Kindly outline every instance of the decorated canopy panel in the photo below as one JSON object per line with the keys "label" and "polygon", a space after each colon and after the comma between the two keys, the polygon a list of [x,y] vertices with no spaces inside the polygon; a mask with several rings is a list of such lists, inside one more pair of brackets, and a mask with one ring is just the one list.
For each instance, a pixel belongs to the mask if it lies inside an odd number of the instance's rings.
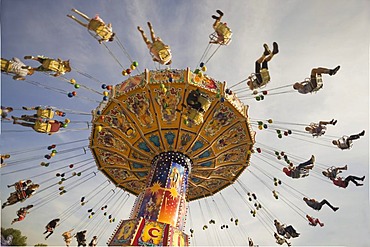
{"label": "decorated canopy panel", "polygon": [[255,132],[251,129],[247,113],[248,108],[233,94],[225,94],[225,83],[217,81],[205,75],[194,74],[188,69],[183,70],[172,70],[146,71],[139,75],[130,77],[123,82],[113,87],[110,93],[108,101],[103,101],[95,111],[93,117],[93,125],[90,143],[90,147],[99,169],[118,186],[137,196],[145,187],[146,180],[151,168],[151,160],[160,153],[168,151],[177,151],[186,154],[193,162],[189,179],[188,200],[193,200],[212,195],[233,183],[248,165],[254,141]]}

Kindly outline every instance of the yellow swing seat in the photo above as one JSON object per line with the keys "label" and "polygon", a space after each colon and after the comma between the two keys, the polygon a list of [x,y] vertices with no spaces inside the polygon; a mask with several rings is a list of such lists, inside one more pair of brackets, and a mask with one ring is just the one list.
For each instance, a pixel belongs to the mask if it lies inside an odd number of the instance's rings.
{"label": "yellow swing seat", "polygon": [[3,71],[7,73],[12,69],[12,63],[9,61],[5,59],[1,58],[1,71]]}
{"label": "yellow swing seat", "polygon": [[51,124],[42,122],[40,121],[36,121],[34,126],[34,130],[41,133],[49,133],[51,129]]}
{"label": "yellow swing seat", "polygon": [[64,66],[58,61],[51,59],[45,59],[42,64],[42,67],[48,70],[50,70],[56,72],[64,72],[65,70]]}
{"label": "yellow swing seat", "polygon": [[253,90],[257,88],[262,88],[266,86],[270,80],[270,75],[268,70],[264,68],[260,70],[260,74],[262,78],[262,82],[260,82],[255,73],[252,73],[251,76],[252,85],[250,87],[251,90]]}
{"label": "yellow swing seat", "polygon": [[112,33],[105,24],[101,24],[103,25],[98,26],[96,30],[95,31],[98,36],[105,40],[108,40],[112,35]]}
{"label": "yellow swing seat", "polygon": [[202,108],[204,111],[205,113],[208,110],[211,104],[211,101],[208,99],[209,98],[201,94],[200,95],[198,98],[198,102],[201,104]]}
{"label": "yellow swing seat", "polygon": [[39,108],[37,111],[37,116],[43,118],[52,119],[54,116],[54,111],[51,109],[43,109]]}
{"label": "yellow swing seat", "polygon": [[[232,32],[230,28],[224,23],[219,23],[216,28],[214,33],[210,34],[209,37],[212,42],[217,42],[217,43],[221,45],[228,45],[231,41]],[[218,37],[221,36],[223,37],[223,41],[219,42],[216,41],[218,41]]]}
{"label": "yellow swing seat", "polygon": [[203,114],[198,111],[197,110],[193,108],[188,111],[188,119],[196,125],[201,125],[199,124],[203,123]]}

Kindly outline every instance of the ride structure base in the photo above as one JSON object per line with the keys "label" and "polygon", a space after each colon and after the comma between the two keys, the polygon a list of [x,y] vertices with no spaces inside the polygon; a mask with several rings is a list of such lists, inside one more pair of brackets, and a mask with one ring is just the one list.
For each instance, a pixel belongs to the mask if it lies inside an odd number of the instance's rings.
{"label": "ride structure base", "polygon": [[120,226],[116,229],[115,233],[109,241],[108,244],[110,246],[189,246],[189,236],[178,229],[168,224],[139,218],[139,219],[124,220],[120,222]]}
{"label": "ride structure base", "polygon": [[136,199],[129,220],[121,221],[108,243],[109,246],[189,246],[189,237],[184,233],[186,214],[187,209],[186,192],[188,185],[188,177],[191,169],[192,161],[187,156],[180,152],[169,151],[161,153],[154,157],[152,161],[150,173],[147,179],[146,186]]}

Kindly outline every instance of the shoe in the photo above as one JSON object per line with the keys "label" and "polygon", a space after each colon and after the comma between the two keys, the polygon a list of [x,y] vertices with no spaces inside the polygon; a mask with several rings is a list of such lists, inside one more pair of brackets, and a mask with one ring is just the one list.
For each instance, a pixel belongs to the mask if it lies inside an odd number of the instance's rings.
{"label": "shoe", "polygon": [[323,227],[324,225],[324,223],[320,223],[320,226]]}
{"label": "shoe", "polygon": [[8,185],[6,186],[9,188],[12,186]]}
{"label": "shoe", "polygon": [[265,49],[263,54],[266,56],[270,55],[271,53],[271,52],[267,44],[265,44],[263,45],[264,49]]}
{"label": "shoe", "polygon": [[137,28],[140,32],[144,32],[142,28],[139,26]]}
{"label": "shoe", "polygon": [[253,192],[252,196],[254,200],[257,200],[257,198],[255,194]]}
{"label": "shoe", "polygon": [[22,109],[24,110],[28,110],[28,108],[23,106]]}
{"label": "shoe", "polygon": [[365,177],[364,175],[361,179],[361,181],[364,181]]}
{"label": "shoe", "polygon": [[355,186],[363,186],[363,184],[358,184]]}
{"label": "shoe", "polygon": [[32,56],[25,56],[24,59],[32,59]]}
{"label": "shoe", "polygon": [[214,15],[211,16],[211,17],[216,20],[217,20],[219,19],[220,18]]}
{"label": "shoe", "polygon": [[333,125],[336,125],[337,121],[338,120],[334,120]]}
{"label": "shoe", "polygon": [[217,13],[221,16],[225,15],[224,14],[221,10],[216,10]]}
{"label": "shoe", "polygon": [[278,44],[275,42],[273,42],[273,49],[272,54],[278,54],[279,50],[278,49]]}
{"label": "shoe", "polygon": [[333,210],[335,212],[340,208],[338,207],[334,207]]}
{"label": "shoe", "polygon": [[346,166],[345,164],[344,169],[347,170],[348,168],[347,164]]}
{"label": "shoe", "polygon": [[340,68],[339,64],[338,66],[331,70],[330,69],[329,75],[332,76],[336,74]]}
{"label": "shoe", "polygon": [[311,163],[314,164],[315,160],[315,156],[313,154],[311,157]]}
{"label": "shoe", "polygon": [[359,132],[359,136],[364,136],[365,134],[365,130],[363,130],[360,134]]}

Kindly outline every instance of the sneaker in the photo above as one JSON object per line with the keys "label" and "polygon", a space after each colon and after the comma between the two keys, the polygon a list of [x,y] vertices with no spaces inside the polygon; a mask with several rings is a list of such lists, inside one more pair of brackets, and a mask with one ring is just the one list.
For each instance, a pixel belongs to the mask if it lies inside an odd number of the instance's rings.
{"label": "sneaker", "polygon": [[257,198],[255,194],[253,192],[252,196],[255,201]]}
{"label": "sneaker", "polygon": [[336,74],[340,68],[339,64],[338,66],[331,70],[330,69],[329,75],[332,76]]}
{"label": "sneaker", "polygon": [[217,13],[221,16],[225,15],[224,14],[221,10],[216,10]]}
{"label": "sneaker", "polygon": [[311,159],[311,163],[314,164],[315,160],[315,156],[313,155],[312,154],[310,161]]}
{"label": "sneaker", "polygon": [[271,54],[271,52],[267,44],[264,44],[263,46],[265,50],[264,51],[264,55],[266,56]]}
{"label": "sneaker", "polygon": [[363,130],[360,134],[359,132],[359,136],[364,136],[365,134],[365,130]]}
{"label": "sneaker", "polygon": [[361,179],[361,181],[364,181],[365,177],[364,175]]}
{"label": "sneaker", "polygon": [[334,207],[333,210],[335,212],[340,208],[338,207]]}
{"label": "sneaker", "polygon": [[279,50],[278,49],[278,44],[275,42],[273,42],[273,49],[272,54],[278,54]]}
{"label": "sneaker", "polygon": [[10,117],[13,119],[13,124],[17,124],[18,122],[17,123],[17,118],[13,116]]}
{"label": "sneaker", "polygon": [[337,120],[333,119],[329,122],[329,123],[333,125],[335,125],[337,122]]}

